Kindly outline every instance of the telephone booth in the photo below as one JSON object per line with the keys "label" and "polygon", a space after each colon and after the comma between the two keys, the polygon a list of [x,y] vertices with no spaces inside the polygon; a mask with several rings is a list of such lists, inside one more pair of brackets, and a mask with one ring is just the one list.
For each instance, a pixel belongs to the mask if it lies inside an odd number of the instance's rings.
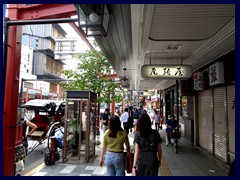
{"label": "telephone booth", "polygon": [[96,114],[97,108],[97,94],[90,91],[66,91],[65,117],[64,130],[64,140],[63,155],[63,159],[62,157],[63,162],[73,163],[77,163],[88,162],[91,157],[95,155],[95,148],[96,124],[97,118]]}

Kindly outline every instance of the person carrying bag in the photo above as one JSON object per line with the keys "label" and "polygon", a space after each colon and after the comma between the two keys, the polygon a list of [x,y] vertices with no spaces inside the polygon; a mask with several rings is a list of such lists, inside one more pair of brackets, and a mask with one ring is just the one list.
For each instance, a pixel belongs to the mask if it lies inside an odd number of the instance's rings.
{"label": "person carrying bag", "polygon": [[134,151],[133,149],[130,153],[130,154],[126,152],[124,152],[124,159],[125,157],[124,162],[124,167],[127,172],[128,173],[132,173],[133,163],[134,155]]}
{"label": "person carrying bag", "polygon": [[[103,143],[102,150],[101,152],[99,164],[102,168],[104,164],[106,165],[107,173],[108,176],[125,176],[124,161],[124,144],[126,147],[127,153],[130,154],[130,146],[128,136],[126,132],[121,128],[121,124],[120,120],[118,116],[114,115],[111,119],[110,117],[109,129],[105,132],[103,139]],[[104,154],[105,156],[105,162],[104,159]]]}

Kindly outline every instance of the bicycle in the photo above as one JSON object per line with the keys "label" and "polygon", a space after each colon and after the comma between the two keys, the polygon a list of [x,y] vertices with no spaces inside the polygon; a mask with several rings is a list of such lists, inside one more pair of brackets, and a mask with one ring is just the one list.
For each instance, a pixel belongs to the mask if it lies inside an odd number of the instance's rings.
{"label": "bicycle", "polygon": [[[178,153],[179,152],[178,139],[180,139],[181,135],[180,129],[180,125],[179,124],[176,128],[172,128],[173,132],[172,130],[171,144],[173,145],[175,153]],[[168,144],[168,139],[166,134],[166,144],[168,147],[169,142]]]}

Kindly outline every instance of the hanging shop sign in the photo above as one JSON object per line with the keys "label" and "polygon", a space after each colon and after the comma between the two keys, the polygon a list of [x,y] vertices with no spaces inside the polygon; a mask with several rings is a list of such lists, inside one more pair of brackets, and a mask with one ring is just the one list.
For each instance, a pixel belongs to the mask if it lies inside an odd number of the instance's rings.
{"label": "hanging shop sign", "polygon": [[199,91],[204,90],[205,84],[203,81],[199,80],[194,80],[194,90],[195,90]]}
{"label": "hanging shop sign", "polygon": [[193,82],[194,88],[194,90],[198,90],[196,91],[200,90],[204,90],[205,84],[203,81],[203,72],[193,72],[193,78],[194,84]]}
{"label": "hanging shop sign", "polygon": [[152,91],[144,91],[143,94],[145,96],[151,96],[155,93]]}
{"label": "hanging shop sign", "polygon": [[193,72],[193,79],[196,80],[203,80],[203,72]]}
{"label": "hanging shop sign", "polygon": [[131,95],[138,96],[152,96],[154,93],[154,91],[133,91],[133,94]]}
{"label": "hanging shop sign", "polygon": [[223,62],[218,62],[210,66],[209,67],[209,82],[210,86],[214,85],[223,84],[224,82],[224,66]]}
{"label": "hanging shop sign", "polygon": [[192,67],[188,65],[143,65],[141,69],[142,76],[146,78],[157,78],[174,79],[188,79],[192,77]]}

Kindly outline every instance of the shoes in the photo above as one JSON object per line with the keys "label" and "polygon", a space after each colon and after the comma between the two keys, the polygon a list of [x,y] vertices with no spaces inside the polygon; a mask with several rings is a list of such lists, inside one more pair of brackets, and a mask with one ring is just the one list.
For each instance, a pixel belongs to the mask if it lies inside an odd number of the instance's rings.
{"label": "shoes", "polygon": [[168,141],[169,142],[166,142],[167,147],[168,145],[172,143]]}

